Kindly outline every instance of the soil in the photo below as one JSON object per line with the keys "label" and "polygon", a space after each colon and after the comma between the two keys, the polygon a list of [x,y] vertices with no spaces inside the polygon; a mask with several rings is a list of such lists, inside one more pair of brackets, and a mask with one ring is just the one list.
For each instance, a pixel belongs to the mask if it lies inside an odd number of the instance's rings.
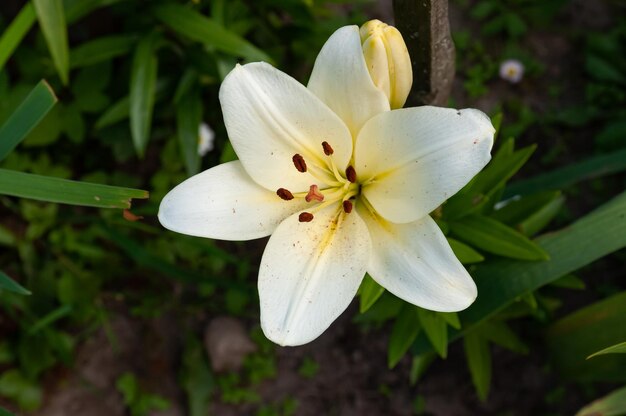
{"label": "soil", "polygon": [[[524,356],[494,347],[492,387],[488,402],[483,403],[476,397],[460,343],[451,344],[448,359],[435,361],[423,378],[414,387],[409,384],[410,358],[406,357],[391,371],[387,366],[387,342],[390,332],[388,326],[364,333],[350,318],[358,313],[358,304],[354,303],[320,338],[305,346],[294,348],[276,347],[277,376],[260,383],[255,389],[265,403],[277,403],[292,397],[298,402],[296,416],[339,415],[343,416],[412,415],[417,405],[425,414],[440,416],[573,414],[588,401],[578,385],[566,384],[551,372],[537,331],[522,334],[533,347],[529,355]],[[122,396],[115,387],[115,380],[126,371],[133,371],[147,390],[167,398],[172,405],[170,410],[150,413],[161,416],[187,415],[185,396],[179,385],[180,356],[184,340],[177,336],[181,317],[169,316],[153,319],[132,317],[123,303],[112,305],[113,315],[111,329],[117,339],[114,346],[102,329],[77,348],[75,367],[57,369],[47,376],[44,406],[33,416],[122,416],[130,414],[124,405]],[[461,81],[457,81],[453,94],[458,107],[477,107],[487,112],[508,97],[515,96],[540,114],[548,109],[547,85],[557,79],[573,89],[562,97],[562,101],[582,100],[583,91],[573,88],[584,80],[579,47],[568,33],[584,29],[602,29],[612,26],[612,11],[608,2],[576,0],[569,3],[558,16],[559,30],[533,31],[524,42],[534,56],[545,66],[545,78],[512,85],[498,79],[488,84],[489,92],[476,100],[463,95]],[[216,392],[210,408],[210,414],[222,416],[255,414],[259,404],[234,405],[221,402]],[[452,30],[469,29],[477,33],[477,24],[467,18],[453,2],[450,7]],[[599,267],[613,279],[620,275],[620,262],[610,259],[581,273],[582,278],[596,276]],[[590,150],[585,132],[581,132],[571,153],[560,164],[582,157]],[[550,147],[555,139],[533,137],[536,131],[531,128],[526,136],[520,138],[520,143],[539,142],[540,149]],[[303,377],[298,370],[306,358],[312,358],[320,367],[312,377]],[[565,299],[565,310],[587,303],[588,299],[574,294],[571,299]],[[380,2],[376,14],[383,16],[390,14],[391,2]],[[536,161],[531,163],[526,174],[540,171],[543,167]],[[214,317],[206,316],[200,326],[201,332]],[[255,321],[241,322],[248,330],[257,325]],[[501,47],[497,40],[486,49]]]}

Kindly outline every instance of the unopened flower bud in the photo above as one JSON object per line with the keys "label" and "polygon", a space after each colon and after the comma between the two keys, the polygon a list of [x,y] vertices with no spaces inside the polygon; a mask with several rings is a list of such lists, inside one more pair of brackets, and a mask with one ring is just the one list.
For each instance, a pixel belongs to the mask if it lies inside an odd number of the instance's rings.
{"label": "unopened flower bud", "polygon": [[412,71],[410,58],[402,36],[396,28],[375,19],[367,22],[360,28],[360,34],[363,51],[367,67],[374,84],[385,93],[389,100],[392,109],[400,108],[404,105],[412,85]]}

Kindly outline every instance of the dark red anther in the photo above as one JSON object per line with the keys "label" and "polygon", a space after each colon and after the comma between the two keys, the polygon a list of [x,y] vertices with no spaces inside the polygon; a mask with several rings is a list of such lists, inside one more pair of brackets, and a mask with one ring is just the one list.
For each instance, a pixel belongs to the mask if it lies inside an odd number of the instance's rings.
{"label": "dark red anther", "polygon": [[296,168],[299,172],[303,173],[307,171],[307,166],[305,161],[303,157],[299,154],[295,154],[292,158],[292,160]]}
{"label": "dark red anther", "polygon": [[328,142],[324,141],[323,143],[322,141],[323,152],[324,150],[325,155],[329,156],[333,154],[334,152],[333,148],[332,148]]}
{"label": "dark red anther", "polygon": [[312,221],[314,217],[313,214],[307,212],[303,212],[299,214],[299,222],[308,222]]}
{"label": "dark red anther", "polygon": [[344,212],[348,214],[352,212],[353,206],[352,202],[348,200],[344,200],[342,206],[343,204],[343,208]]}
{"label": "dark red anther", "polygon": [[288,190],[284,188],[279,188],[276,192],[277,195],[282,199],[286,201],[292,200],[294,197],[292,193]]}
{"label": "dark red anther", "polygon": [[356,171],[355,170],[353,166],[348,166],[348,167],[346,170],[346,177],[351,183],[355,183],[357,179]]}

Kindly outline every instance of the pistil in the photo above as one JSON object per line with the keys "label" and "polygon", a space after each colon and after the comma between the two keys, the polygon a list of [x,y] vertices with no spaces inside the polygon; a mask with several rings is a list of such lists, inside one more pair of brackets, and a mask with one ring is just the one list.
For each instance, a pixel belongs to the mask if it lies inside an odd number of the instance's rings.
{"label": "pistil", "polygon": [[306,202],[310,202],[313,200],[320,202],[324,200],[324,196],[319,190],[318,186],[314,184],[312,186],[311,184],[309,191],[305,197]]}

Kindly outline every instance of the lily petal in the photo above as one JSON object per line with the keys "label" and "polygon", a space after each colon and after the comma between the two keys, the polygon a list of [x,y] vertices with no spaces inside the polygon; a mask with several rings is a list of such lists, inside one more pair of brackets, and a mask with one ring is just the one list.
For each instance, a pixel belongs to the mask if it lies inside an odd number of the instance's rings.
{"label": "lily petal", "polygon": [[426,106],[422,107],[395,110],[378,115],[369,121],[363,128],[358,137],[355,152],[355,168],[361,182],[372,181],[363,187],[363,194],[378,213],[388,220],[397,223],[408,223],[424,217],[467,184],[489,161],[495,131],[489,118],[479,110],[472,109],[458,110]]}
{"label": "lily petal", "polygon": [[352,148],[351,136],[345,124],[327,106],[295,79],[265,63],[252,63],[232,69],[222,84],[219,95],[227,131],[234,149],[250,177],[261,186],[273,191],[281,187],[297,192],[305,191],[313,182],[322,185],[312,177],[309,172],[301,173],[294,166],[292,158],[295,154],[301,154],[309,166],[326,166],[330,162],[324,154],[322,142],[327,141],[335,151],[332,157],[338,167],[345,168],[350,160]]}
{"label": "lily petal", "polygon": [[383,92],[375,86],[368,71],[363,54],[358,26],[346,26],[336,30],[327,41],[318,55],[307,87],[331,108],[346,123],[355,139],[359,131],[365,122],[375,115],[390,109],[389,101]]}
{"label": "lily petal", "polygon": [[338,206],[333,205],[319,211],[311,222],[300,223],[296,214],[283,221],[272,235],[266,248],[261,262],[258,285],[260,300],[262,329],[269,339],[281,345],[301,345],[318,337],[348,306],[356,293],[365,273],[365,268],[371,249],[370,240],[366,225],[356,213],[344,214]]}
{"label": "lily petal", "polygon": [[169,230],[194,236],[236,241],[253,239],[270,235],[282,220],[303,208],[306,204],[302,198],[285,201],[278,197],[276,193],[266,190],[251,180],[239,161],[222,164],[191,177],[177,186],[166,195],[160,204],[158,218],[162,225]]}
{"label": "lily petal", "polygon": [[417,221],[406,224],[393,224],[373,215],[366,209],[360,209],[359,213],[364,219],[368,227],[372,241],[372,255],[368,267],[368,272],[375,281],[395,295],[408,302],[427,309],[444,312],[460,311],[468,307],[477,297],[477,289],[473,280],[455,256],[445,237],[435,222],[429,215]]}

